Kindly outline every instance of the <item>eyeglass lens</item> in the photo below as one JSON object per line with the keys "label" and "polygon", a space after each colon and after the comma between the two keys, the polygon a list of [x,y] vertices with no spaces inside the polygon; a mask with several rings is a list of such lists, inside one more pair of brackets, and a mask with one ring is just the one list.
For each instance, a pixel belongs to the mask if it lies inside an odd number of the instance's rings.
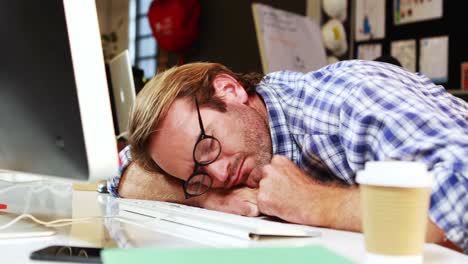
{"label": "eyeglass lens", "polygon": [[193,176],[190,180],[186,185],[186,192],[192,195],[195,195],[205,193],[211,186],[212,182],[212,178],[205,174],[200,173]]}
{"label": "eyeglass lens", "polygon": [[210,137],[206,137],[197,143],[196,148],[195,146],[194,157],[195,161],[201,165],[205,165],[210,163],[214,161],[218,156],[220,152],[221,147],[219,141],[214,138]]}

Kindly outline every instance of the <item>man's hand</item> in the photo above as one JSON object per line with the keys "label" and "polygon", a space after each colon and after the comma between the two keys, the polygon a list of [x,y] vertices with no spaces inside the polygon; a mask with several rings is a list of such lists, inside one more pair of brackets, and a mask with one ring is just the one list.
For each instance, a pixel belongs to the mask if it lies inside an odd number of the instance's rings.
{"label": "man's hand", "polygon": [[258,182],[259,187],[258,200],[258,207],[261,213],[278,217],[290,222],[318,226],[322,226],[355,231],[360,230],[360,219],[359,200],[358,193],[356,188],[344,188],[333,186],[327,186],[320,184],[307,175],[291,161],[287,157],[275,155],[270,164],[254,170],[251,176],[252,180]]}
{"label": "man's hand", "polygon": [[257,205],[257,196],[258,190],[246,187],[243,187],[230,190],[220,190],[212,189],[206,194],[200,197],[199,205],[204,208],[214,210],[226,212],[240,215],[249,216],[259,216],[259,211]]}
{"label": "man's hand", "polygon": [[317,185],[313,179],[306,175],[292,162],[284,156],[275,155],[272,160],[271,163],[260,168],[256,168],[252,173],[250,178],[254,181],[258,182],[259,187],[258,198],[258,206],[261,213],[278,217],[290,222],[313,225],[322,225],[321,219],[322,213],[320,209],[320,193],[321,186]]}

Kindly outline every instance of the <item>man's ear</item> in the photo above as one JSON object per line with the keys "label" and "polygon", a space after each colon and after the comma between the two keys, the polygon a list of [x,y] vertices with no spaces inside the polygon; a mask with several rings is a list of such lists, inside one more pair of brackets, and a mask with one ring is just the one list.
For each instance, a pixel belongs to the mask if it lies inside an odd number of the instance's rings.
{"label": "man's ear", "polygon": [[215,90],[215,95],[221,99],[225,102],[238,103],[242,104],[248,102],[248,95],[243,86],[233,77],[227,74],[219,74],[214,78],[213,82],[213,86]]}

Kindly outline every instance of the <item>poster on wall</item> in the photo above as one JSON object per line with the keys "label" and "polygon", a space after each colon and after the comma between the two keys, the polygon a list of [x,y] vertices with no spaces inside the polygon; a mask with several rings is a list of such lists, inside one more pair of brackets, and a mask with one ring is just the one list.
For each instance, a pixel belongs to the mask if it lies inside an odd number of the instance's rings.
{"label": "poster on wall", "polygon": [[374,39],[380,39],[385,38],[385,0],[356,0],[355,33],[356,41],[362,41]]}
{"label": "poster on wall", "polygon": [[398,25],[434,19],[441,18],[443,14],[443,0],[420,0],[393,0],[393,4],[394,24]]}
{"label": "poster on wall", "polygon": [[393,41],[391,44],[391,56],[395,57],[401,64],[403,68],[404,68],[410,71],[415,72],[416,70],[416,40],[414,39],[409,39],[411,40],[407,40]]}
{"label": "poster on wall", "polygon": [[382,54],[382,45],[380,44],[362,44],[358,46],[358,51],[357,58],[363,60],[373,60],[381,56]]}
{"label": "poster on wall", "polygon": [[420,51],[419,66],[420,72],[428,77],[436,83],[443,83],[447,82],[448,78],[448,36],[440,36],[438,37],[424,38],[420,40]]}

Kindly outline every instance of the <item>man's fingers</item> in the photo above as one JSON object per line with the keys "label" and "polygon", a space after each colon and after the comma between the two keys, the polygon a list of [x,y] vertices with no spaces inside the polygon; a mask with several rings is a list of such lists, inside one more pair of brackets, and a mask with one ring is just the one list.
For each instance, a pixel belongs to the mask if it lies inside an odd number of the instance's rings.
{"label": "man's fingers", "polygon": [[214,210],[241,215],[248,216],[259,216],[259,210],[257,206],[257,196],[258,190],[245,187],[236,189],[230,190],[224,190],[212,191],[209,196],[202,205],[203,208]]}
{"label": "man's fingers", "polygon": [[252,170],[246,183],[248,187],[253,188],[257,188],[259,187],[259,183],[263,177],[263,171],[261,166],[257,166]]}
{"label": "man's fingers", "polygon": [[245,214],[243,215],[252,217],[257,216],[260,214],[257,204],[249,203],[251,202],[247,202],[245,203],[246,209]]}
{"label": "man's fingers", "polygon": [[258,216],[259,214],[259,210],[257,206],[257,204],[244,200],[233,200],[230,205],[231,206],[223,207],[222,206],[221,211],[222,211],[239,215],[248,216]]}

